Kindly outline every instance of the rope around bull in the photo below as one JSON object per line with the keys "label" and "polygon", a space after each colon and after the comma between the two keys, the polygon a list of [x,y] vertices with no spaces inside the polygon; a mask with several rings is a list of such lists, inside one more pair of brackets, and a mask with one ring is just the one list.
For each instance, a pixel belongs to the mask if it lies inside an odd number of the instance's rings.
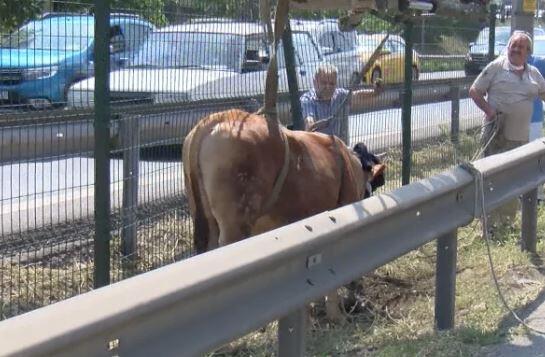
{"label": "rope around bull", "polygon": [[481,126],[481,129],[486,129],[487,126],[491,126],[492,130],[490,137],[481,145],[472,158],[471,161],[464,161],[460,163],[460,166],[471,174],[474,178],[476,186],[475,213],[477,215],[479,200],[480,202],[482,219],[482,234],[486,244],[488,260],[491,273],[497,293],[503,305],[514,318],[522,325],[529,330],[542,335],[545,335],[545,331],[531,326],[514,311],[509,305],[505,296],[500,287],[491,253],[487,214],[485,206],[484,179],[482,172],[477,169],[472,162],[481,156],[491,143],[498,133],[500,126],[500,122],[498,116],[502,113],[498,113],[494,119]]}

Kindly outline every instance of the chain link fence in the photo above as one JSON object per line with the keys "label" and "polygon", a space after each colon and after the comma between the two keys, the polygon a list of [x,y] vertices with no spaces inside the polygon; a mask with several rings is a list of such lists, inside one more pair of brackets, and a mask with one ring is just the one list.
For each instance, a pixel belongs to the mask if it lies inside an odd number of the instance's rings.
{"label": "chain link fence", "polygon": [[[254,112],[261,104],[269,50],[258,16],[257,1],[151,1],[152,7],[144,7],[130,1],[112,1],[109,20],[95,18],[93,0],[86,3],[50,2],[48,12],[41,7],[24,21],[2,29],[0,75],[0,318],[7,318],[95,288],[97,271],[111,283],[193,255],[191,223],[184,194],[181,160],[181,141],[196,122],[207,114],[234,107]],[[291,19],[299,93],[312,89],[313,72],[320,63],[329,62],[339,67],[338,85],[349,88],[351,78],[386,35],[390,36],[378,58],[356,87],[370,88],[379,77],[384,81],[384,92],[363,103],[355,103],[347,120],[346,144],[364,141],[388,164],[386,191],[401,186],[402,170],[409,170],[411,181],[431,175],[471,156],[476,147],[480,113],[467,98],[468,79],[463,72],[468,42],[476,37],[483,24],[472,23],[462,24],[432,16],[418,18],[408,39],[405,24],[394,24],[368,15],[355,33],[339,32],[335,12],[294,12]],[[284,124],[290,124],[289,96],[283,54],[280,50],[279,117]],[[104,80],[99,75],[106,64],[110,70],[106,102],[94,93]],[[405,47],[412,46],[411,87],[405,81]],[[109,153],[106,160],[97,155],[96,141]],[[105,109],[111,113],[109,121],[94,116]],[[106,179],[110,188],[95,190],[99,181]],[[403,105],[408,87],[412,97],[408,107]],[[109,44],[107,54],[100,51],[99,41]],[[404,143],[402,132],[408,129],[412,140]],[[409,150],[411,161],[403,163],[404,150]],[[96,233],[106,227],[108,238]],[[106,246],[97,243],[106,240]]]}

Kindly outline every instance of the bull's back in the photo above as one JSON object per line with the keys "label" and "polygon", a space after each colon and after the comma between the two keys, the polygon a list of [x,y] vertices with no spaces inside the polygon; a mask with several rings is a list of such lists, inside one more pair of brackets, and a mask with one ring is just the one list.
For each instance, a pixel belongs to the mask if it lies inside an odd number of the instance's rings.
{"label": "bull's back", "polygon": [[199,216],[198,202],[202,202],[202,212],[208,221],[215,220],[223,232],[236,227],[245,227],[242,235],[248,236],[253,224],[262,211],[266,201],[271,194],[277,176],[284,162],[284,146],[278,124],[269,124],[265,118],[238,110],[232,110],[215,114],[202,120],[192,131],[183,148],[190,153],[184,156],[184,168],[189,167],[186,177],[198,207],[191,213]]}
{"label": "bull's back", "polygon": [[338,138],[321,134],[295,131],[287,131],[290,147],[290,169],[278,200],[270,212],[258,221],[253,233],[259,233],[283,225],[288,224],[321,212],[334,209],[342,205],[357,201],[363,197],[363,174],[359,162],[348,151],[342,142]]}

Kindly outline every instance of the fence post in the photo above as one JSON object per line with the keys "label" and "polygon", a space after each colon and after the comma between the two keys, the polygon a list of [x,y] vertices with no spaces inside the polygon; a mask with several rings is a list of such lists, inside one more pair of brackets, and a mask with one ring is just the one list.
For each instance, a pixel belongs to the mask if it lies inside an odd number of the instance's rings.
{"label": "fence post", "polygon": [[457,245],[457,230],[453,230],[437,239],[436,281],[435,312],[435,326],[437,330],[442,330],[454,328],[455,295],[456,273]]}
{"label": "fence post", "polygon": [[305,305],[279,320],[278,335],[278,343],[279,357],[294,357],[305,356],[305,339],[307,315],[307,310]]}
{"label": "fence post", "polygon": [[109,47],[110,9],[109,0],[95,0],[95,39],[94,49],[95,71],[95,118],[94,123],[95,127],[94,144],[95,172],[94,201],[95,217],[94,258],[94,284],[95,288],[108,285],[110,281],[110,164],[109,156],[110,152],[110,133],[109,72],[110,62]]}
{"label": "fence post", "polygon": [[[288,20],[282,38],[284,50],[284,55],[286,67],[286,72],[290,96],[290,105],[294,130],[304,130],[304,125],[302,115],[301,108],[297,78],[295,57],[290,24]],[[314,75],[311,73],[307,73],[304,75]]]}
{"label": "fence post", "polygon": [[457,85],[450,88],[451,106],[451,142],[456,145],[458,144],[459,136],[459,122],[460,100],[460,89]]}
{"label": "fence post", "polygon": [[522,243],[521,247],[523,251],[527,251],[532,253],[536,253],[537,237],[537,188],[531,190],[522,196],[522,225],[521,229]]}
{"label": "fence post", "polygon": [[489,46],[488,57],[489,61],[493,61],[495,58],[495,39],[496,17],[497,7],[495,4],[491,4],[490,6],[489,21]]}
{"label": "fence post", "polygon": [[402,184],[405,185],[410,183],[412,150],[411,143],[411,120],[412,98],[412,78],[413,56],[413,40],[412,36],[413,32],[413,24],[411,20],[404,21],[405,26],[404,37],[406,43],[405,50],[405,65],[402,112]]}
{"label": "fence post", "polygon": [[122,214],[122,254],[126,262],[130,263],[125,267],[130,270],[135,268],[137,245],[137,220],[136,213],[138,205],[138,190],[139,168],[140,149],[139,130],[139,116],[128,116],[120,119],[120,133],[121,145],[123,152],[123,191]]}

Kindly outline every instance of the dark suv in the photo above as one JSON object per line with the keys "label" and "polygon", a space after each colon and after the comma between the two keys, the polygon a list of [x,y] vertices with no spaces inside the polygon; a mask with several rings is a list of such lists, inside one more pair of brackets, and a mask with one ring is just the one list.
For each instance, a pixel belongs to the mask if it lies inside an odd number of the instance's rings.
{"label": "dark suv", "polygon": [[[485,27],[480,32],[475,41],[469,44],[469,50],[466,56],[464,65],[465,75],[470,76],[479,74],[482,70],[490,61],[488,57],[489,47],[489,28]],[[511,30],[511,26],[498,26],[495,30],[494,58],[501,54],[506,46],[510,36]],[[545,35],[545,30],[536,27],[534,30],[534,35]]]}

